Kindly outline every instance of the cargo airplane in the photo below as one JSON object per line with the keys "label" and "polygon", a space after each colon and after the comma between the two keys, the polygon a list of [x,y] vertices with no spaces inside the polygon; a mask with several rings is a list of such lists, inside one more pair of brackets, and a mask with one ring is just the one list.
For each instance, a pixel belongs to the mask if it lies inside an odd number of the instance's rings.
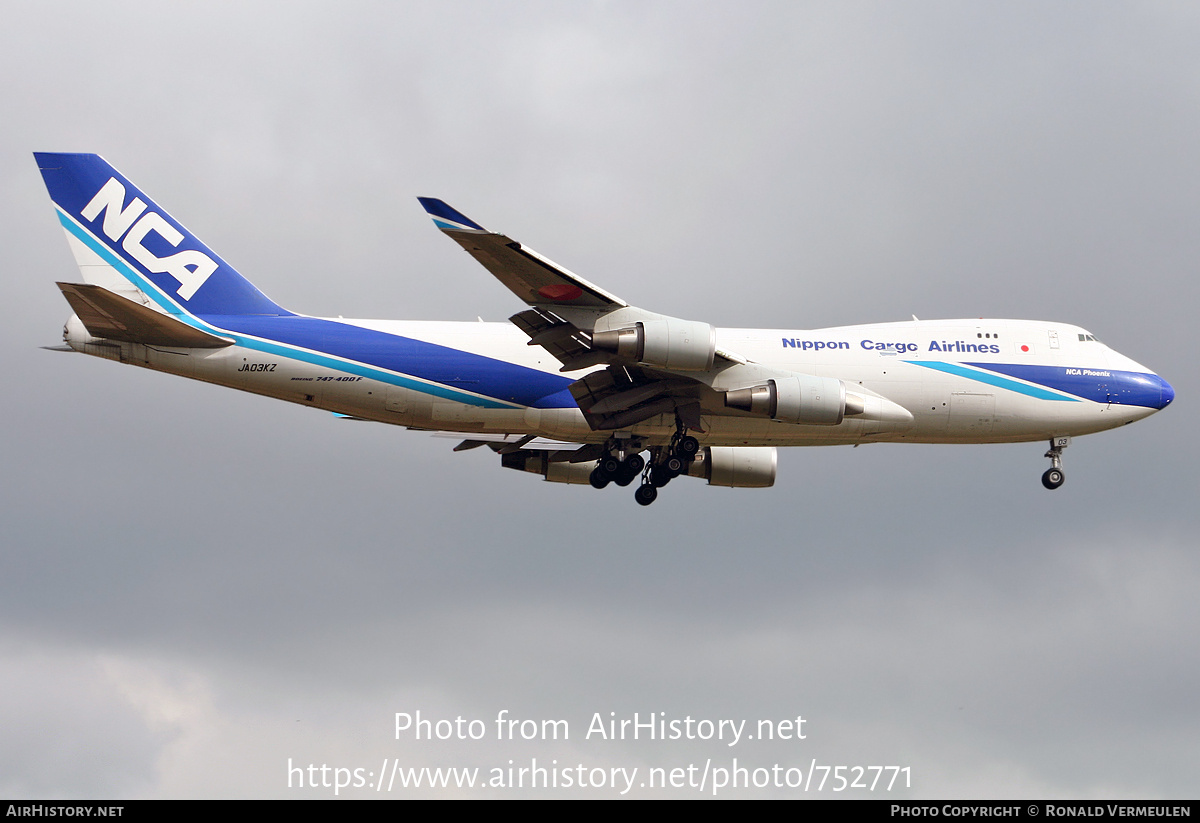
{"label": "cargo airplane", "polygon": [[35,156],[84,282],[57,284],[74,312],[65,324],[63,348],[328,410],[345,417],[384,422],[462,439],[455,450],[488,447],[509,467],[563,483],[627,486],[637,480],[636,502],[648,506],[676,476],[696,476],[726,487],[767,487],[776,480],[776,447],[877,443],[987,443],[1049,441],[1044,486],[1053,490],[1063,484],[1062,453],[1072,438],[1132,423],[1170,405],[1175,390],[1155,373],[1111,349],[1082,328],[1057,322],[979,319],[900,322],[810,330],[725,329],[637,308],[502,234],[491,232],[438,199],[418,198],[436,225],[527,305],[506,323],[412,322],[319,318],[294,313],[273,302],[98,155],[39,153]]}

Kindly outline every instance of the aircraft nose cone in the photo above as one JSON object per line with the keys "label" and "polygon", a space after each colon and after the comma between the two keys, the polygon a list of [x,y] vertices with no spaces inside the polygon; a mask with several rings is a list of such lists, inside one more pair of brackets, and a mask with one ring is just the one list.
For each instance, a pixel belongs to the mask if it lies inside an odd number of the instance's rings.
{"label": "aircraft nose cone", "polygon": [[1172,386],[1160,377],[1158,379],[1161,385],[1161,398],[1160,403],[1157,408],[1161,410],[1171,403],[1175,397],[1175,392]]}

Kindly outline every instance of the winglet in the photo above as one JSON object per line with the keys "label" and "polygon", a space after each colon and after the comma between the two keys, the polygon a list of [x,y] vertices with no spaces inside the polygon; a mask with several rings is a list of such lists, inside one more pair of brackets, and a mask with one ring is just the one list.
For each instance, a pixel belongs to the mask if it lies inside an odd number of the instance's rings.
{"label": "winglet", "polygon": [[458,231],[472,230],[486,232],[484,228],[450,206],[440,199],[424,197],[418,197],[419,201],[440,229]]}

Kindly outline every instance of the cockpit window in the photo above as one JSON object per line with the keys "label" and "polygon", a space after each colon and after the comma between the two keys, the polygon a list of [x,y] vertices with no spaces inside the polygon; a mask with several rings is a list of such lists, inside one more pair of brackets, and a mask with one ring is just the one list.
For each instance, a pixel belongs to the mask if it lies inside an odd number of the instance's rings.
{"label": "cockpit window", "polygon": [[1087,333],[1079,333],[1078,336],[1079,341],[1099,342],[1095,336],[1091,334]]}

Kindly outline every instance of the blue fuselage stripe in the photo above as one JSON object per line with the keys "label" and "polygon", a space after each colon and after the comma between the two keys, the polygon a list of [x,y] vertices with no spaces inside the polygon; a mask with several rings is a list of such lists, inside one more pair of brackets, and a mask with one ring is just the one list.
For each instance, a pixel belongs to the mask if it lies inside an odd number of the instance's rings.
{"label": "blue fuselage stripe", "polygon": [[1039,399],[1075,402],[1086,400],[1098,403],[1162,408],[1165,404],[1163,382],[1157,375],[1139,372],[1059,366],[986,363],[978,362],[961,364],[907,360],[906,362],[1012,391]]}
{"label": "blue fuselage stripe", "polygon": [[538,408],[573,408],[577,405],[567,389],[569,378],[439,345],[330,320],[292,315],[205,315],[197,317],[181,312],[178,305],[67,215],[60,211],[61,225],[171,314],[198,329],[234,339],[239,346],[407,388],[469,405],[491,408],[530,406]]}
{"label": "blue fuselage stripe", "polygon": [[936,361],[922,361],[906,360],[907,363],[966,378],[971,380],[1039,399],[1054,401],[1078,402],[1077,398],[1068,396],[1039,387],[1026,384],[991,373],[974,370],[958,364]]}
{"label": "blue fuselage stripe", "polygon": [[1083,399],[1099,403],[1141,406],[1158,409],[1163,407],[1163,381],[1155,374],[1105,369],[1017,364],[971,363],[967,365],[1046,386]]}
{"label": "blue fuselage stripe", "polygon": [[[59,206],[59,219],[64,228],[174,317],[198,329],[232,339],[245,348],[383,382],[468,405],[489,408],[577,408],[569,390],[570,378],[449,347],[336,321],[295,315],[195,313],[188,311]],[[1162,408],[1175,395],[1156,374],[1057,366],[905,360],[904,362],[1042,400],[1066,402],[1085,401]]]}
{"label": "blue fuselage stripe", "polygon": [[[205,322],[234,335],[244,335],[343,359],[358,365],[407,375],[447,387],[458,399],[468,392],[501,402],[485,404],[481,398],[474,401],[474,405],[508,406],[513,404],[541,408],[562,408],[564,399],[574,407],[574,401],[566,390],[571,380],[565,377],[448,347],[331,320],[307,317],[203,316]],[[414,382],[410,389],[425,385]]]}

